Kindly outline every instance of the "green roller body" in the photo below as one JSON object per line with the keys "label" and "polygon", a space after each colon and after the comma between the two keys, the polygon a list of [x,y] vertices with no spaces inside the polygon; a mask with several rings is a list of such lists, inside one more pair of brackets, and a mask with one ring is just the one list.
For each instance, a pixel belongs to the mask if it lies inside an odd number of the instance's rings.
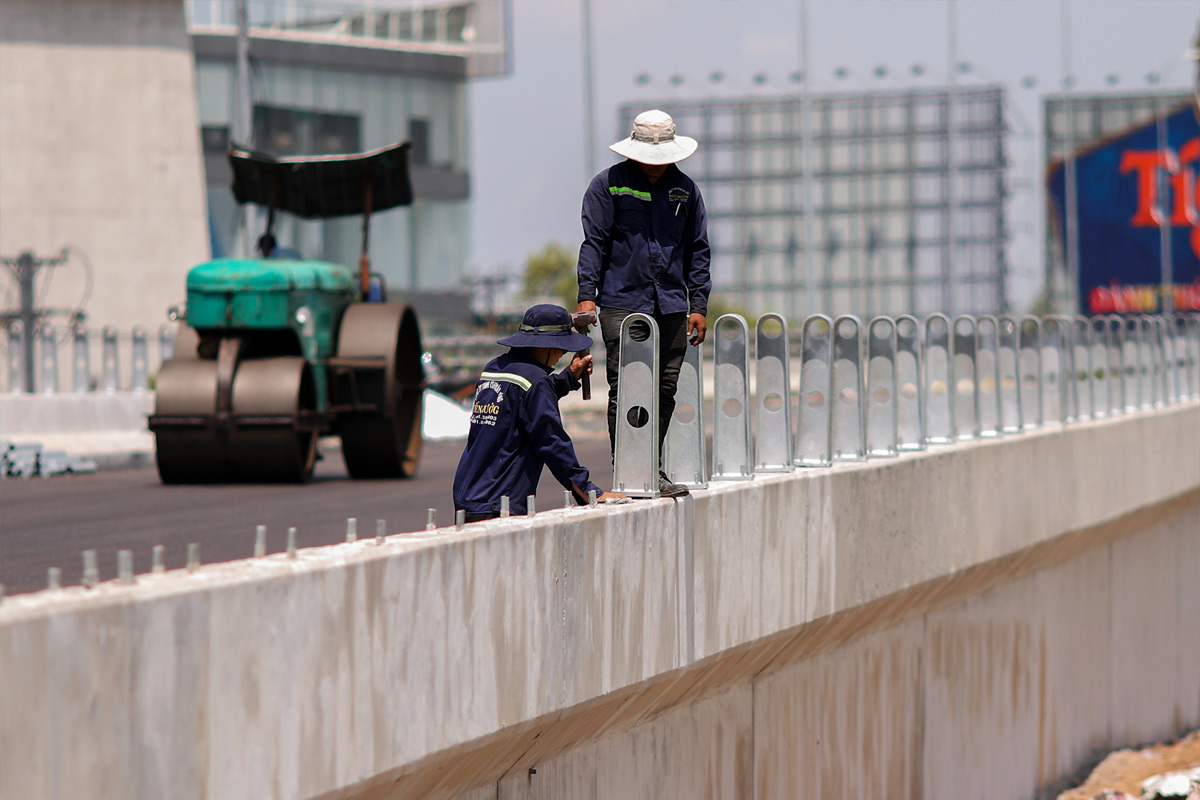
{"label": "green roller body", "polygon": [[[262,259],[219,259],[195,266],[187,276],[187,323],[201,333],[214,330],[259,331],[291,330],[299,345],[299,353],[311,364],[317,392],[317,411],[327,411],[329,402],[325,361],[334,354],[339,320],[347,307],[355,298],[356,287],[353,274],[343,266],[315,260]],[[298,312],[307,308],[307,321]]]}

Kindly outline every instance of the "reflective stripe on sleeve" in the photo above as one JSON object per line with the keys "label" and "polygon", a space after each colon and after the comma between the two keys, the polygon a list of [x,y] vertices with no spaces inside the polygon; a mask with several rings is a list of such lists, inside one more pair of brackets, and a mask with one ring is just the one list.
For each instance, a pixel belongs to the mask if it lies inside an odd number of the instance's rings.
{"label": "reflective stripe on sleeve", "polygon": [[531,382],[519,375],[513,373],[491,372],[482,372],[480,377],[483,379],[492,380],[510,383],[518,386],[528,391],[531,387]]}

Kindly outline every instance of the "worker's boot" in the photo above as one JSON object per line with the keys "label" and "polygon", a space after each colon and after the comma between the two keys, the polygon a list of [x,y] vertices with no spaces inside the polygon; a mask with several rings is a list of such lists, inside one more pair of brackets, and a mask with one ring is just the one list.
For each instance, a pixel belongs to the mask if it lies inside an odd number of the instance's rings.
{"label": "worker's boot", "polygon": [[683,497],[689,495],[689,490],[685,485],[672,482],[668,476],[664,472],[660,470],[659,475],[659,494],[663,497]]}

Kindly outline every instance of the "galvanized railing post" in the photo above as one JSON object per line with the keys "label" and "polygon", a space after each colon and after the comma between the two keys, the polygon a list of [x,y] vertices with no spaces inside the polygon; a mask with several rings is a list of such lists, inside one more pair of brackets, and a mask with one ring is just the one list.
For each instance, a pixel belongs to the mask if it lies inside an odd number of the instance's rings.
{"label": "galvanized railing post", "polygon": [[714,330],[715,353],[714,372],[714,424],[712,465],[711,480],[738,480],[752,478],[752,446],[749,407],[749,331],[745,319],[735,314],[726,314],[717,319]]}
{"label": "galvanized railing post", "polygon": [[788,472],[793,469],[792,460],[789,339],[787,321],[779,314],[770,313],[760,316],[756,324],[755,373],[755,419],[754,460],[756,472]]}
{"label": "galvanized railing post", "polygon": [[1028,316],[1022,318],[1019,323],[1019,349],[1018,357],[1020,376],[1020,397],[1022,428],[1028,430],[1042,427],[1042,406],[1041,325],[1039,318]]}
{"label": "galvanized railing post", "polygon": [[998,341],[997,370],[1000,382],[998,387],[1001,431],[1007,434],[1019,433],[1022,429],[1021,412],[1020,374],[1018,361],[1019,345],[1018,324],[1012,317],[1005,316],[998,319]]}
{"label": "galvanized railing post", "polygon": [[954,442],[953,405],[951,395],[951,366],[950,321],[944,314],[936,313],[926,317],[924,325],[924,359],[925,436],[927,444],[948,444]]}
{"label": "galvanized railing post", "polygon": [[40,331],[40,336],[41,394],[56,394],[59,390],[57,347],[56,333],[53,325],[48,322],[42,324]]}
{"label": "galvanized railing post", "polygon": [[680,371],[675,398],[676,404],[667,431],[663,450],[664,470],[673,482],[695,489],[707,488],[707,468],[705,454],[705,433],[703,417],[702,347],[688,344]]}
{"label": "galvanized railing post", "polygon": [[905,315],[895,319],[896,335],[896,352],[895,367],[896,383],[897,449],[901,451],[925,450],[924,412],[921,371],[923,363],[920,325],[914,317]]}
{"label": "galvanized railing post", "polygon": [[864,402],[866,406],[866,453],[868,457],[891,457],[898,454],[898,429],[896,353],[896,324],[889,317],[877,317],[869,323],[866,336],[867,340],[866,392]]}
{"label": "galvanized railing post", "polygon": [[103,329],[102,370],[101,388],[106,393],[114,393],[119,391],[119,375],[118,342],[116,327],[107,324]]}
{"label": "galvanized railing post", "polygon": [[1107,328],[1108,366],[1109,416],[1124,414],[1124,400],[1125,384],[1123,362],[1123,338],[1124,334],[1122,319],[1116,315],[1109,315],[1105,317]]}
{"label": "galvanized railing post", "polygon": [[635,313],[623,319],[620,331],[618,398],[614,455],[614,486],[618,492],[637,497],[658,497],[660,453],[659,444],[659,332],[655,320],[650,315]]}
{"label": "galvanized railing post", "polygon": [[1110,406],[1109,383],[1109,353],[1108,328],[1106,320],[1100,316],[1084,320],[1089,327],[1091,340],[1089,349],[1093,396],[1092,397],[1092,413],[1095,418],[1104,418],[1108,416]]}
{"label": "galvanized railing post", "polygon": [[1140,409],[1142,388],[1141,365],[1140,328],[1138,320],[1132,316],[1122,319],[1122,337],[1123,393],[1124,409],[1126,413],[1132,413]]}
{"label": "galvanized railing post", "polygon": [[1042,324],[1041,351],[1042,413],[1043,424],[1064,423],[1068,412],[1066,378],[1069,368],[1064,354],[1069,352],[1067,340],[1068,333],[1061,317],[1046,317]]}
{"label": "galvanized railing post", "polygon": [[960,315],[953,319],[952,340],[951,384],[953,401],[953,422],[954,438],[959,441],[967,441],[979,437],[977,377],[976,370],[976,324],[974,318],[967,315]]}
{"label": "galvanized railing post", "polygon": [[994,316],[982,315],[976,321],[976,381],[979,436],[988,438],[1000,436],[1002,431],[1000,404],[999,379],[999,322]]}
{"label": "galvanized railing post", "polygon": [[72,390],[76,393],[87,393],[90,389],[90,356],[87,325],[81,321],[72,324]]}
{"label": "galvanized railing post", "polygon": [[135,325],[132,331],[131,364],[131,388],[133,392],[144,392],[149,391],[148,350],[147,333],[144,327],[140,325]]}
{"label": "galvanized railing post", "polygon": [[1094,396],[1092,358],[1091,323],[1087,318],[1077,317],[1072,320],[1071,328],[1072,366],[1073,384],[1075,388],[1074,395],[1074,418],[1081,421],[1090,420],[1094,414]]}
{"label": "galvanized railing post", "polygon": [[175,356],[175,338],[173,325],[165,323],[159,327],[158,335],[160,354],[160,367]]}
{"label": "galvanized railing post", "polygon": [[866,458],[863,427],[862,392],[864,383],[862,368],[862,324],[856,316],[844,315],[835,319],[833,327],[833,346],[832,385],[834,401],[831,408],[831,425],[832,457],[834,461],[860,461]]}
{"label": "galvanized railing post", "polygon": [[794,462],[796,466],[821,467],[831,464],[830,425],[830,400],[832,393],[832,322],[825,315],[812,315],[807,318],[803,326],[801,344],[801,375]]}
{"label": "galvanized railing post", "polygon": [[20,319],[10,320],[7,326],[8,380],[8,393],[22,393],[32,388],[25,386],[24,347],[25,325]]}

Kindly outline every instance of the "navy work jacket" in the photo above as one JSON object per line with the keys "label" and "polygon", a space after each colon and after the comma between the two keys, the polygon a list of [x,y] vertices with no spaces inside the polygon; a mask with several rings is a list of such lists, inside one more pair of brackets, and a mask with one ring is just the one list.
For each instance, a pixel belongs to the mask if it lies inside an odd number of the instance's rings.
{"label": "navy work jacket", "polygon": [[528,349],[516,348],[488,363],[477,382],[468,440],[455,475],[453,493],[455,508],[472,513],[499,513],[502,495],[510,497],[510,513],[526,514],[528,495],[535,495],[543,467],[547,467],[563,487],[574,492],[572,484],[577,485],[584,494],[574,494],[578,503],[585,503],[589,489],[601,495],[604,491],[589,481],[589,471],[579,464],[570,438],[562,426],[557,400],[581,384],[568,368],[556,373],[534,360]]}
{"label": "navy work jacket", "polygon": [[707,315],[708,298],[711,289],[710,258],[705,207],[697,184],[675,165],[669,165],[658,181],[652,184],[635,162],[627,160],[600,172],[592,181],[584,197],[582,211],[584,238],[578,258],[578,301],[594,301],[598,306],[647,313],[672,313],[688,311]]}

